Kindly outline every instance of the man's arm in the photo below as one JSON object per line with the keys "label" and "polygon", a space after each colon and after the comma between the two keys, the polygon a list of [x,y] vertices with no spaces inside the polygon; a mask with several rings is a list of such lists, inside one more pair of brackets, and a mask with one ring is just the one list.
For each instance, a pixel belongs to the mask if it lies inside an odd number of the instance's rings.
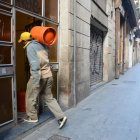
{"label": "man's arm", "polygon": [[32,73],[33,79],[33,88],[38,87],[39,87],[40,77],[40,71],[39,73],[40,67],[39,58],[37,57],[36,52],[33,48],[32,46],[28,46],[31,48],[27,48],[27,55],[30,65]]}

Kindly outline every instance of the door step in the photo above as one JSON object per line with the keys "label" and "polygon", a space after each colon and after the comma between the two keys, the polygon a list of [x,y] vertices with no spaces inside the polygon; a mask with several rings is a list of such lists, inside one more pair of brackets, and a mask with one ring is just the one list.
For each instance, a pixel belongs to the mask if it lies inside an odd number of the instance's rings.
{"label": "door step", "polygon": [[36,123],[32,123],[22,122],[20,123],[16,126],[2,133],[0,133],[0,139],[3,140],[14,140],[12,139],[17,140],[22,139],[29,135],[33,132],[38,129],[44,125],[48,122],[52,120],[53,118],[54,120],[54,115],[50,112],[52,111],[47,111],[47,112],[40,115],[39,115],[38,119],[39,117],[39,121]]}

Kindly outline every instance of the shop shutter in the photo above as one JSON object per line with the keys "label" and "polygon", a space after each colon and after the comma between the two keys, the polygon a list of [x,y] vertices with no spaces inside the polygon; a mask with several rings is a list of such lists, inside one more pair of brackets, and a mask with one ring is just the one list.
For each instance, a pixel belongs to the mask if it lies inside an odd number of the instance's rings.
{"label": "shop shutter", "polygon": [[91,86],[96,84],[102,81],[103,79],[103,36],[102,38],[103,34],[102,36],[103,33],[92,25],[91,26],[90,42],[90,70]]}

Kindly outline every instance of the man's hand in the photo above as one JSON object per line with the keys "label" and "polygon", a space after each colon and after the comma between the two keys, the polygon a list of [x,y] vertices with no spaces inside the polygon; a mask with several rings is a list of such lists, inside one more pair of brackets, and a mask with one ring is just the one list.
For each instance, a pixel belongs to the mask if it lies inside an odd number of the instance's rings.
{"label": "man's hand", "polygon": [[37,90],[37,87],[33,87],[33,90]]}

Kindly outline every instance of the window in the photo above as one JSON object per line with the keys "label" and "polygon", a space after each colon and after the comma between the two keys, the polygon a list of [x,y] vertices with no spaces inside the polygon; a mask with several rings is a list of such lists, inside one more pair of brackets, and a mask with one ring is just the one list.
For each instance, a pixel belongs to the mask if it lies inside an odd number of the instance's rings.
{"label": "window", "polygon": [[11,4],[11,0],[0,0],[5,2]]}
{"label": "window", "polygon": [[3,64],[11,64],[11,47],[7,46],[0,46],[0,65]]}
{"label": "window", "polygon": [[46,17],[54,21],[58,22],[58,0],[45,0],[45,17]]}
{"label": "window", "polygon": [[6,41],[11,42],[11,17],[6,15],[0,14],[0,41]]}
{"label": "window", "polygon": [[27,0],[15,0],[15,4],[16,6],[27,10],[37,14],[42,15],[42,0],[29,0],[31,1]]}
{"label": "window", "polygon": [[0,9],[7,10],[5,11],[11,12],[11,8],[10,8],[0,5]]}

